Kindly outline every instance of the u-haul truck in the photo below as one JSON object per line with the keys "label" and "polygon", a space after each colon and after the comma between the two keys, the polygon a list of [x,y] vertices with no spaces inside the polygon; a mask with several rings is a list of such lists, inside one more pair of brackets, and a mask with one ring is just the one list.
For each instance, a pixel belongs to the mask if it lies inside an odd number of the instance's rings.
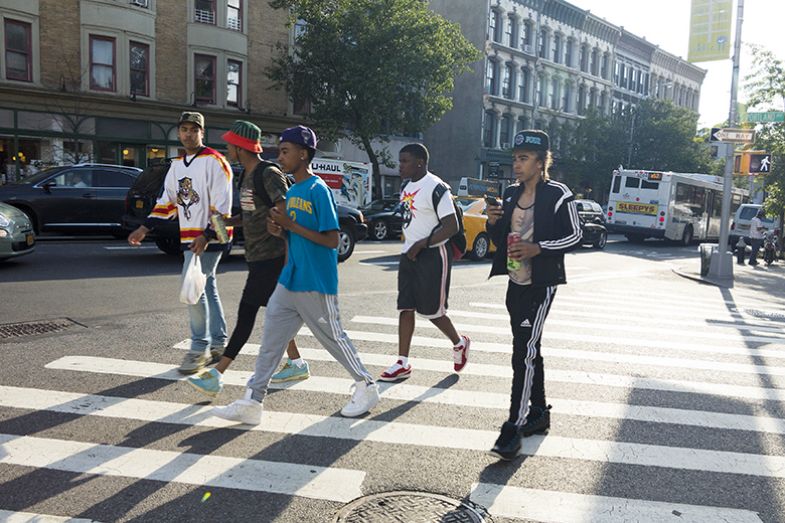
{"label": "u-haul truck", "polygon": [[[610,231],[625,234],[628,240],[638,242],[650,237],[674,240],[687,245],[694,240],[718,240],[720,232],[723,183],[722,177],[704,174],[633,170],[614,170],[609,197],[607,213],[607,224]],[[732,188],[730,216],[747,198],[747,190]]]}
{"label": "u-haul truck", "polygon": [[369,163],[354,162],[321,158],[314,158],[311,164],[313,172],[324,180],[333,193],[336,203],[356,208],[364,207],[370,204],[372,199],[372,169]]}

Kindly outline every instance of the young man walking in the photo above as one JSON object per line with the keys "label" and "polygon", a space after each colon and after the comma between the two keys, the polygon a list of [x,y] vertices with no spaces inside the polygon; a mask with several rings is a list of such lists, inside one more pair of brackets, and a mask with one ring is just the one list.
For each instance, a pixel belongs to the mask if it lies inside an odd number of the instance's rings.
{"label": "young man walking", "polygon": [[[145,223],[130,234],[128,238],[129,245],[138,246],[148,233],[164,220],[178,218],[181,244],[185,256],[181,278],[185,275],[193,256],[199,256],[202,270],[206,277],[205,290],[196,304],[188,305],[191,335],[191,346],[179,369],[182,374],[193,374],[202,369],[211,359],[220,357],[226,344],[226,323],[216,281],[216,267],[222,255],[229,246],[208,238],[211,214],[218,214],[226,218],[231,215],[232,193],[232,171],[226,159],[218,152],[203,145],[204,135],[204,116],[199,112],[183,112],[178,123],[178,136],[185,150],[185,155],[173,160],[165,178],[163,192]],[[227,230],[231,242],[232,228]],[[209,347],[210,355],[204,354]]]}
{"label": "young man walking", "polygon": [[[458,334],[451,321],[446,315],[453,255],[447,240],[460,229],[449,188],[440,178],[428,171],[429,152],[423,144],[412,143],[403,147],[399,154],[399,172],[404,185],[401,190],[401,206],[403,210],[403,223],[404,243],[399,261],[397,306],[399,313],[399,351],[397,361],[382,373],[379,380],[393,382],[408,378],[412,372],[412,367],[408,360],[415,324],[415,312],[428,319],[453,343],[454,372],[460,372],[466,366],[471,340],[466,336]],[[435,208],[433,195],[435,190],[443,191]]]}
{"label": "young man walking", "polygon": [[358,416],[372,409],[379,401],[378,387],[362,363],[355,348],[341,326],[337,298],[338,281],[337,252],[339,225],[332,193],[323,180],[310,171],[310,164],[315,154],[317,141],[314,132],[307,127],[300,126],[284,130],[280,139],[278,161],[284,171],[294,175],[295,183],[287,192],[285,213],[273,206],[268,219],[268,231],[272,234],[287,239],[287,261],[266,309],[261,349],[256,362],[255,373],[249,380],[245,396],[227,406],[214,409],[214,415],[226,419],[254,425],[261,423],[262,405],[271,378],[282,357],[288,343],[305,323],[317,339],[348,372],[355,380],[350,401],[340,412],[345,417]]}
{"label": "young man walking", "polygon": [[511,401],[508,420],[502,425],[500,434],[490,453],[504,460],[513,460],[521,449],[521,437],[547,431],[550,426],[550,408],[545,401],[543,360],[540,349],[543,328],[558,285],[566,283],[564,253],[580,244],[582,234],[573,195],[565,185],[549,179],[548,170],[552,162],[548,134],[538,130],[526,130],[515,134],[513,150],[513,170],[517,183],[505,189],[502,205],[488,205],[486,228],[497,248],[493,261],[490,276],[503,274],[509,277],[506,300],[513,336],[513,375]]}
{"label": "young man walking", "polygon": [[[225,351],[214,368],[204,370],[188,379],[188,383],[197,390],[211,397],[217,396],[223,388],[222,377],[251,335],[259,309],[267,305],[285,263],[286,244],[282,239],[270,234],[267,229],[267,218],[272,207],[277,207],[281,212],[285,212],[285,201],[288,184],[285,176],[275,164],[261,160],[259,155],[262,151],[260,127],[246,121],[236,121],[231,130],[223,134],[223,138],[227,143],[228,156],[231,161],[241,163],[243,168],[239,183],[241,213],[225,221],[228,226],[242,226],[248,274],[239,305],[237,323]],[[274,382],[305,379],[309,377],[309,366],[300,356],[294,340],[290,340],[287,349],[289,357],[284,368],[272,378]]]}

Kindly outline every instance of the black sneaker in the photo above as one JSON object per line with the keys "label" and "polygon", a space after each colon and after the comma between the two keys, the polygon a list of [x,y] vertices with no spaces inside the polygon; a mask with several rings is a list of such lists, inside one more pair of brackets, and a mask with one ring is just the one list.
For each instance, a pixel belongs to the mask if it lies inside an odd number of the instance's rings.
{"label": "black sneaker", "polygon": [[528,415],[526,421],[519,431],[522,437],[527,437],[536,434],[546,434],[550,426],[550,413],[551,405],[544,407],[538,407],[532,406]]}
{"label": "black sneaker", "polygon": [[502,460],[509,461],[513,460],[518,454],[521,448],[521,439],[515,424],[510,422],[505,422],[501,428],[501,432],[489,454],[493,455]]}

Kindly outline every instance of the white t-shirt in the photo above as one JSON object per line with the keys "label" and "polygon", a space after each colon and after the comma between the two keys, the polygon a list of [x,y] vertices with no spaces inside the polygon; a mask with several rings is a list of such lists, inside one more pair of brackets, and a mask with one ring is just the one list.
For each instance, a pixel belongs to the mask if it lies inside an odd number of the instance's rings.
{"label": "white t-shirt", "polygon": [[[400,193],[401,209],[403,216],[403,227],[404,241],[401,253],[405,253],[418,241],[429,236],[442,218],[455,213],[452,201],[452,196],[449,189],[445,192],[438,204],[438,209],[433,209],[433,190],[439,184],[444,183],[440,178],[429,172],[424,177],[417,181],[411,181],[402,188]],[[434,246],[443,244],[448,240],[432,245]]]}
{"label": "white t-shirt", "polygon": [[756,216],[751,219],[750,224],[750,239],[763,239],[765,231],[760,231],[759,228],[762,227],[762,221]]}

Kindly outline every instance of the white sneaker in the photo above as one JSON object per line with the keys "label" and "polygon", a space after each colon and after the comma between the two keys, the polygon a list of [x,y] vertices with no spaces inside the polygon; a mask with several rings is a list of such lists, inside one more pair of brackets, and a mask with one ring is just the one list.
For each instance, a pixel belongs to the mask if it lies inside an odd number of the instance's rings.
{"label": "white sneaker", "polygon": [[262,409],[262,403],[251,399],[239,399],[226,406],[214,408],[212,412],[215,416],[232,421],[236,421],[244,424],[253,425],[257,425],[261,423]]}
{"label": "white sneaker", "polygon": [[379,391],[376,383],[368,384],[364,382],[356,382],[352,387],[352,396],[350,401],[341,411],[341,415],[345,417],[355,417],[367,412],[376,406],[379,401]]}

